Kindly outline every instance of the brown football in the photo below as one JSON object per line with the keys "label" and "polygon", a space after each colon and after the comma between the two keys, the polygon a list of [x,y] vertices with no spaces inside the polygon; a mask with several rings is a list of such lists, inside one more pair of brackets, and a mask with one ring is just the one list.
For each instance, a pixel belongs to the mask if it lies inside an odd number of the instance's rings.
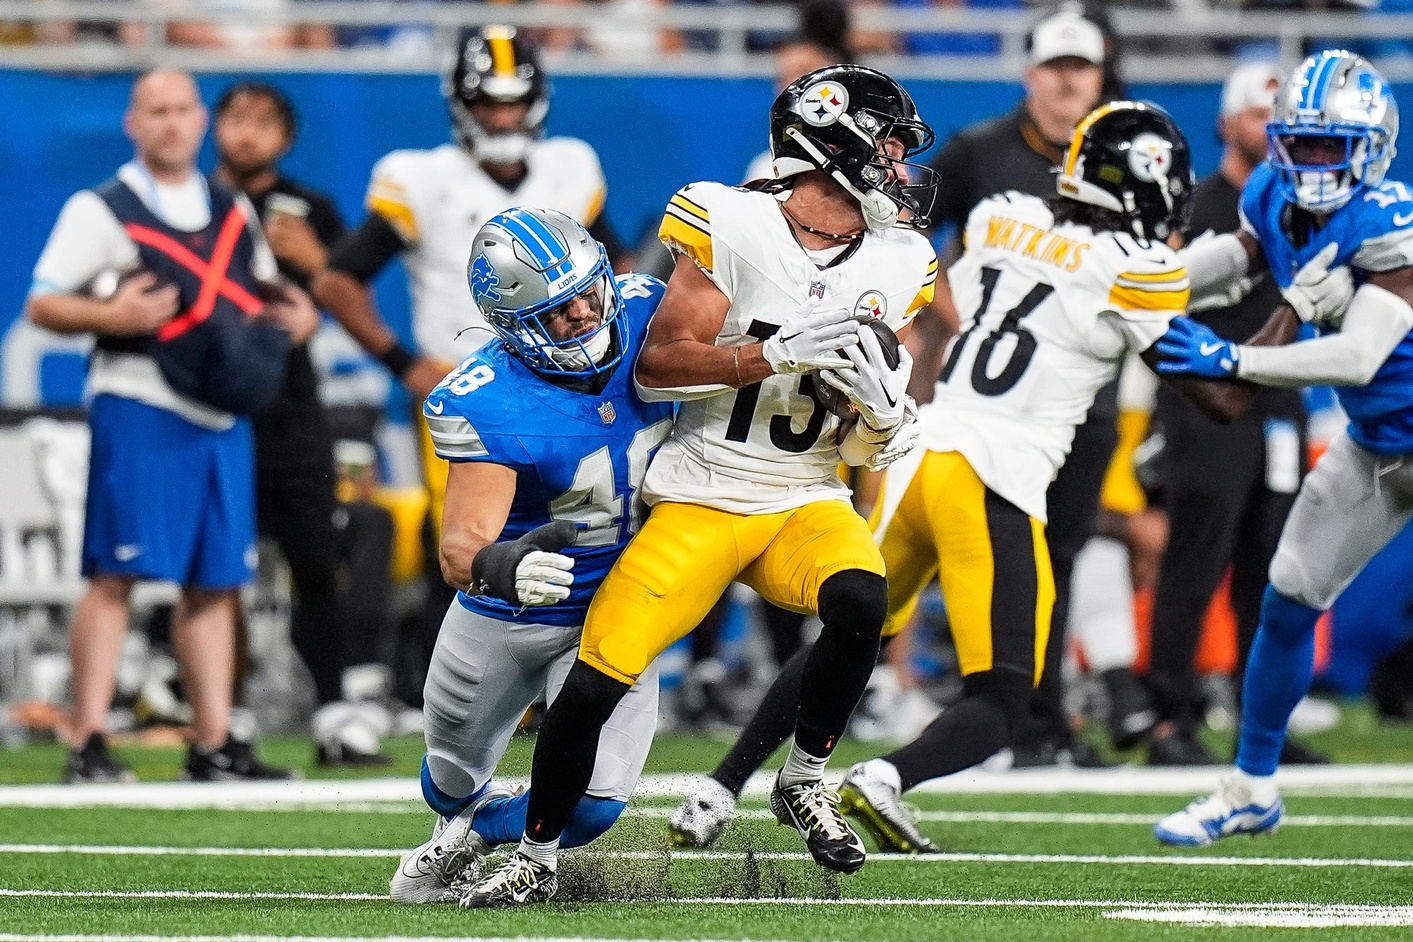
{"label": "brown football", "polygon": [[[886,362],[891,369],[895,369],[900,361],[900,341],[896,334],[882,320],[865,315],[855,315],[852,319],[873,330],[880,342]],[[825,382],[817,373],[812,375],[816,399],[828,410],[841,418],[848,419],[857,415],[857,410],[844,394]]]}

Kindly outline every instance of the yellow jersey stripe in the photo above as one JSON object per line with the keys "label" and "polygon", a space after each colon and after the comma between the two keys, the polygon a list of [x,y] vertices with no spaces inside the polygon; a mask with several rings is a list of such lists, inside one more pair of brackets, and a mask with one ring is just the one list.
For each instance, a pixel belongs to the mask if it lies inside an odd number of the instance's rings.
{"label": "yellow jersey stripe", "polygon": [[918,311],[927,306],[933,301],[935,293],[935,280],[930,280],[922,285],[918,293],[910,304],[905,314],[906,318],[914,316]]}
{"label": "yellow jersey stripe", "polygon": [[603,209],[606,198],[606,186],[598,187],[583,216],[582,223],[587,227],[593,225],[599,217]]}
{"label": "yellow jersey stripe", "polygon": [[1188,274],[1185,268],[1179,268],[1167,271],[1149,273],[1127,272],[1120,273],[1117,278],[1135,282],[1159,282],[1183,280],[1188,279]]}
{"label": "yellow jersey stripe", "polygon": [[1111,290],[1108,303],[1113,306],[1129,310],[1182,311],[1186,309],[1190,294],[1188,289],[1165,291],[1146,290],[1115,285]]}
{"label": "yellow jersey stripe", "polygon": [[659,238],[670,249],[687,255],[706,272],[713,271],[713,253],[711,236],[706,231],[682,219],[679,215],[670,212],[664,215],[659,231]]}
{"label": "yellow jersey stripe", "polygon": [[367,208],[386,220],[409,245],[419,242],[419,229],[414,211],[406,204],[382,195],[376,193],[368,195]]}
{"label": "yellow jersey stripe", "polygon": [[665,215],[669,216],[682,222],[699,232],[701,236],[710,237],[710,231],[698,217],[686,213],[677,207],[670,205],[669,206]]}
{"label": "yellow jersey stripe", "polygon": [[705,222],[709,222],[709,212],[703,207],[695,203],[678,193],[674,195],[670,201],[670,205],[675,205]]}

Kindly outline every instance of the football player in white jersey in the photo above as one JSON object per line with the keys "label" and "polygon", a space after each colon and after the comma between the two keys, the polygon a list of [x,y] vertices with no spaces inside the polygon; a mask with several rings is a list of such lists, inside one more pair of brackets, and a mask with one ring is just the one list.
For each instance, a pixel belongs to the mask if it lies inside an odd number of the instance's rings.
{"label": "football player in white jersey", "polygon": [[[455,141],[427,150],[398,150],[385,155],[373,168],[366,200],[368,219],[334,248],[326,269],[313,281],[313,294],[365,349],[382,360],[412,393],[419,416],[422,400],[452,367],[493,337],[472,300],[466,280],[466,254],[476,232],[490,217],[519,204],[560,210],[587,227],[613,252],[617,244],[601,216],[607,188],[598,158],[588,143],[568,137],[543,137],[551,88],[534,46],[510,27],[489,26],[463,32],[444,85]],[[405,348],[375,309],[369,282],[395,255],[406,265],[412,298],[416,351]],[[446,462],[436,458],[424,424],[421,429],[425,475],[431,494],[433,519],[439,526],[447,476]]]}
{"label": "football player in white jersey", "polygon": [[[886,605],[883,559],[836,472],[839,462],[886,462],[910,440],[904,393],[911,362],[904,351],[890,369],[876,333],[852,319],[861,312],[901,331],[932,297],[937,259],[918,229],[926,226],[932,175],[907,159],[933,140],[907,92],[887,75],[857,66],[831,66],[799,78],[779,95],[770,115],[776,179],[760,190],[696,183],[672,197],[660,233],[678,260],[635,367],[643,398],[681,402],[674,430],[649,466],[643,493],[652,513],[597,592],[588,614],[578,659],[545,719],[535,751],[526,832],[517,852],[462,899],[468,907],[510,905],[549,898],[561,834],[590,780],[600,730],[621,699],[659,653],[691,630],[733,581],[740,580],[783,608],[819,613],[825,627],[803,672],[795,739],[770,801],[777,818],[799,831],[817,862],[848,873],[864,865],[863,843],[842,818],[822,779],[823,769],[874,667]],[[859,415],[846,426],[819,403],[814,382],[821,377],[846,395]]]}
{"label": "football player in white jersey", "polygon": [[[1117,101],[1095,110],[1077,127],[1058,181],[1058,196],[1045,200],[1011,191],[980,202],[967,219],[964,255],[947,273],[963,329],[947,351],[933,398],[919,414],[922,446],[891,467],[875,515],[875,533],[887,566],[889,598],[885,638],[894,637],[910,620],[918,594],[935,576],[943,587],[965,694],[908,746],[852,768],[841,789],[842,805],[888,850],[914,853],[935,850],[898,800],[902,792],[923,781],[973,766],[1007,745],[1043,668],[1055,588],[1045,539],[1046,495],[1098,390],[1113,379],[1131,350],[1156,363],[1153,346],[1188,303],[1187,276],[1179,256],[1162,241],[1181,228],[1193,182],[1187,143],[1172,119],[1153,105]],[[675,844],[710,846],[730,819],[737,797],[719,768],[712,781],[678,810],[670,825]],[[722,766],[761,761],[780,744],[779,719],[757,714]],[[1213,417],[1229,419],[1245,407],[1248,390],[1186,380],[1178,385]],[[798,700],[773,688],[762,702],[785,714]]]}

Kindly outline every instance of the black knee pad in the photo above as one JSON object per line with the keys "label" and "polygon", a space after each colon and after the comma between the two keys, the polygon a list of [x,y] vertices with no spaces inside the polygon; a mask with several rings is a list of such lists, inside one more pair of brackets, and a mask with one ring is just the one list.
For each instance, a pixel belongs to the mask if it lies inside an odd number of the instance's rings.
{"label": "black knee pad", "polygon": [[1005,721],[1009,742],[1028,709],[1033,689],[1031,678],[1014,671],[1004,670],[987,670],[968,675],[963,678],[964,697],[990,704]]}
{"label": "black knee pad", "polygon": [[853,569],[836,573],[825,580],[819,590],[819,614],[827,631],[877,638],[881,633],[887,610],[887,583],[885,577],[863,570]]}

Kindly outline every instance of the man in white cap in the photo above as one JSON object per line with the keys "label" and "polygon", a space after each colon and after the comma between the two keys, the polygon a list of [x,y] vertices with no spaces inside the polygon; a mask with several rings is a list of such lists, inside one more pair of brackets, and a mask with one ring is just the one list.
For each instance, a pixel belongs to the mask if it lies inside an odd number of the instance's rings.
{"label": "man in white cap", "polygon": [[[1225,427],[1214,423],[1160,386],[1155,414],[1167,441],[1162,467],[1170,534],[1156,589],[1149,682],[1160,720],[1149,741],[1149,765],[1211,765],[1220,762],[1194,736],[1198,720],[1193,662],[1206,611],[1227,567],[1232,569],[1231,599],[1238,630],[1238,663],[1233,677],[1239,685],[1259,619],[1261,600],[1272,555],[1306,468],[1305,411],[1298,388],[1261,387],[1245,415]],[[1225,233],[1238,229],[1238,201],[1248,177],[1267,156],[1267,126],[1282,72],[1274,63],[1259,62],[1242,65],[1229,76],[1223,88],[1217,130],[1224,147],[1218,170],[1197,184],[1188,239],[1210,231]],[[1245,297],[1233,304],[1204,309],[1189,307],[1189,314],[1228,339],[1253,335],[1281,300],[1278,286],[1263,272]],[[1291,764],[1325,761],[1288,738],[1280,761]]]}
{"label": "man in white cap", "polygon": [[[1068,4],[1036,24],[1029,37],[1029,63],[1023,75],[1024,98],[1012,112],[963,129],[947,142],[932,164],[940,180],[932,218],[939,227],[950,223],[960,231],[973,207],[987,197],[1010,189],[1045,198],[1055,193],[1055,173],[1078,123],[1102,101],[1106,44],[1102,29],[1078,11],[1079,4]],[[1086,421],[1076,432],[1071,452],[1049,490],[1047,532],[1057,591],[1044,677],[1015,745],[1015,763],[1020,766],[1054,765],[1059,761],[1091,766],[1102,762],[1086,744],[1073,738],[1063,706],[1059,665],[1065,644],[1069,584],[1075,558],[1093,533],[1104,476],[1117,442],[1117,382],[1101,389]],[[935,304],[919,319],[915,333],[935,343],[925,352],[917,352],[912,393],[921,402],[931,398],[931,381],[939,373],[943,344],[957,328],[957,315],[944,279],[939,277]],[[942,254],[948,263],[958,254],[955,238]]]}

